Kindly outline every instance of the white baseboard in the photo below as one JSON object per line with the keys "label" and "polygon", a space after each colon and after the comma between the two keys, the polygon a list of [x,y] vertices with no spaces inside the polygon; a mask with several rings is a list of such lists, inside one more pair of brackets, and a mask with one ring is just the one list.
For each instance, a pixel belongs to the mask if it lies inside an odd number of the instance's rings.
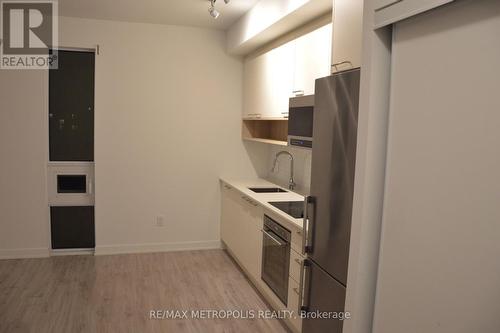
{"label": "white baseboard", "polygon": [[[221,243],[218,239],[212,241],[179,242],[173,243],[156,243],[132,244],[96,246],[94,253],[96,255],[107,255],[122,254],[143,253],[163,252],[178,251],[199,250],[212,249],[221,249]],[[47,248],[30,248],[28,249],[0,249],[0,260],[5,259],[16,259],[39,258],[61,255],[91,255],[93,251],[67,250],[56,250],[52,251]]]}
{"label": "white baseboard", "polygon": [[112,245],[96,246],[95,251],[95,255],[108,255],[121,254],[144,253],[162,252],[181,251],[195,250],[216,249],[221,249],[221,244],[220,240],[214,240],[212,241],[179,242],[173,243],[157,243],[135,244]]}
{"label": "white baseboard", "polygon": [[38,258],[50,257],[50,252],[48,248],[27,248],[25,249],[0,249],[0,259],[17,259]]}

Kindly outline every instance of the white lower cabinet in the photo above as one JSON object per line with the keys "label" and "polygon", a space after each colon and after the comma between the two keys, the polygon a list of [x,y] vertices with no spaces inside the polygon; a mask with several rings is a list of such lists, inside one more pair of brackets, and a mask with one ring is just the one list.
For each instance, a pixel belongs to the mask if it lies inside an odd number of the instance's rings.
{"label": "white lower cabinet", "polygon": [[242,194],[238,190],[227,184],[222,184],[221,213],[221,238],[228,250],[252,281],[275,310],[291,310],[296,318],[286,319],[288,326],[295,332],[301,332],[301,321],[299,317],[299,298],[300,272],[303,256],[295,250],[300,249],[299,242],[301,238],[301,233],[298,228],[277,221],[292,232],[292,242],[291,246],[288,297],[288,304],[285,306],[261,278],[262,250],[262,230],[264,215],[264,208],[256,202]]}
{"label": "white lower cabinet", "polygon": [[237,237],[239,233],[238,229],[238,225],[240,220],[241,210],[239,203],[235,199],[231,192],[235,191],[229,186],[224,184],[222,189],[221,208],[221,238],[227,247],[231,249],[234,254],[241,252],[239,243]]}
{"label": "white lower cabinet", "polygon": [[263,220],[263,210],[261,206],[242,195],[237,191],[224,183],[222,193],[221,236],[222,240],[246,271],[249,274],[255,279],[260,279],[261,274],[262,242],[262,237],[261,232]]}
{"label": "white lower cabinet", "polygon": [[288,304],[287,309],[294,312],[294,317],[289,321],[295,330],[300,332],[302,327],[302,320],[299,316],[300,312],[299,299],[299,294],[300,292],[299,287],[299,283],[290,277],[289,279],[288,298]]}
{"label": "white lower cabinet", "polygon": [[302,266],[302,262],[304,258],[301,254],[298,253],[293,250],[291,250],[290,261],[290,270],[289,274],[292,279],[299,283],[300,281],[300,271]]}

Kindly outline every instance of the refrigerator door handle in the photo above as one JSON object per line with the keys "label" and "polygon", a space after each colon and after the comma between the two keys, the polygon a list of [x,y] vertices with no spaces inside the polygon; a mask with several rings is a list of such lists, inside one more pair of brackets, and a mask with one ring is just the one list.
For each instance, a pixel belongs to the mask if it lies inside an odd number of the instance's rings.
{"label": "refrigerator door handle", "polygon": [[306,196],[304,202],[304,213],[303,220],[302,243],[302,254],[311,253],[312,251],[312,247],[310,243],[310,236],[312,221],[309,216],[309,209],[310,205],[314,203],[314,198],[311,196]]}
{"label": "refrigerator door handle", "polygon": [[308,259],[304,259],[302,262],[300,275],[299,292],[299,300],[298,304],[299,310],[298,308],[299,313],[302,312],[307,312],[309,305],[308,306],[309,298],[309,276],[307,272],[309,271],[308,267],[311,265]]}

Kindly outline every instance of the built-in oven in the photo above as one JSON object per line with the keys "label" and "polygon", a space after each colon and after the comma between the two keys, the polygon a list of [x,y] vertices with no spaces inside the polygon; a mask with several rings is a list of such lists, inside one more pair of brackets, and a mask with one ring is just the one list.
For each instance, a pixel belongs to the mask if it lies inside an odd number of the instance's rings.
{"label": "built-in oven", "polygon": [[292,146],[310,149],[312,148],[313,140],[314,95],[303,96],[290,98],[289,102],[288,125],[288,144]]}
{"label": "built-in oven", "polygon": [[265,214],[263,227],[262,270],[262,279],[283,303],[287,306],[288,296],[288,285],[290,254],[290,250],[291,232],[269,217]]}

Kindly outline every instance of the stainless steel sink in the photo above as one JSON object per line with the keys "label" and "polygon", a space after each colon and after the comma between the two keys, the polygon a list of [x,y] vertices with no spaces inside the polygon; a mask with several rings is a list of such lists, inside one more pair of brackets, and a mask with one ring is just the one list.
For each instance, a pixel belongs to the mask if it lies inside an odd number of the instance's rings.
{"label": "stainless steel sink", "polygon": [[250,188],[248,189],[256,193],[284,193],[289,192],[285,190],[277,187],[253,187],[255,188]]}

